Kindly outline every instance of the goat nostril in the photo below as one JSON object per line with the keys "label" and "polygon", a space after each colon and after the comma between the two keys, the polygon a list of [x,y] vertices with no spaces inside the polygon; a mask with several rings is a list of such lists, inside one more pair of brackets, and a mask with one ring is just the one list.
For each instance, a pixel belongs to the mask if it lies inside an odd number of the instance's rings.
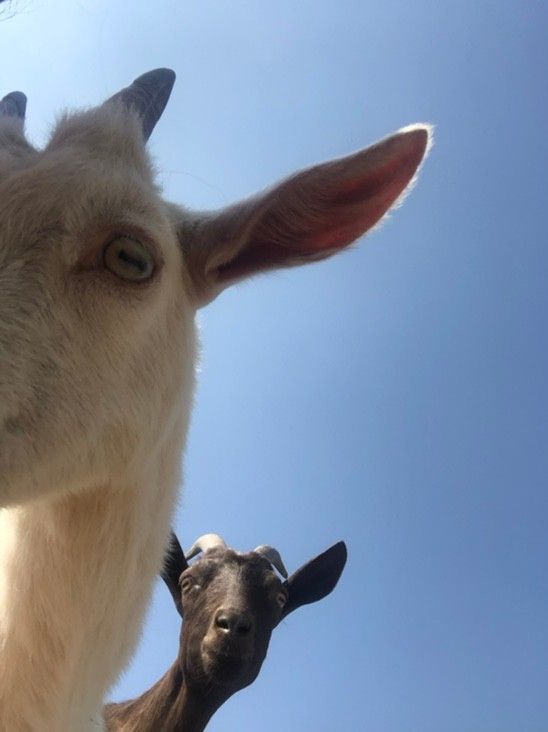
{"label": "goat nostril", "polygon": [[218,614],[215,619],[215,623],[216,627],[224,631],[230,631],[231,627],[230,620],[227,616],[223,614]]}
{"label": "goat nostril", "polygon": [[239,611],[237,612],[227,611],[223,610],[218,612],[214,622],[217,629],[225,633],[230,633],[242,636],[249,634],[253,627],[253,623],[248,613]]}
{"label": "goat nostril", "polygon": [[239,622],[236,628],[237,633],[241,635],[245,635],[249,633],[251,630],[252,626],[250,621],[246,620],[241,620],[243,621]]}

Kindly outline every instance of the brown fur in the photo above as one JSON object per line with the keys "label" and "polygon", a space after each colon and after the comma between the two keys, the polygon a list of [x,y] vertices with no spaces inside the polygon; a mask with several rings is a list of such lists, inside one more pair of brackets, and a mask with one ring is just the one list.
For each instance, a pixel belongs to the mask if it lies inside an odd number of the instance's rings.
{"label": "brown fur", "polygon": [[[254,552],[240,554],[228,548],[211,549],[189,569],[181,554],[182,588],[178,589],[185,619],[181,631],[177,660],[157,683],[139,697],[128,702],[109,704],[104,708],[108,732],[203,732],[210,718],[227,699],[256,679],[266,656],[272,631],[284,617],[301,605],[320,600],[334,589],[346,563],[346,547],[340,542],[303,566],[284,583],[280,580],[265,558]],[[175,597],[174,579],[167,580]]]}

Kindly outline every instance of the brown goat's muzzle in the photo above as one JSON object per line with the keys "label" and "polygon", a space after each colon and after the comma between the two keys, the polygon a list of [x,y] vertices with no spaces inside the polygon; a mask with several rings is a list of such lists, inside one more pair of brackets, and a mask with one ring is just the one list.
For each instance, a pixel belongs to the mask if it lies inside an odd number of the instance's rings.
{"label": "brown goat's muzzle", "polygon": [[231,683],[241,683],[249,674],[254,666],[255,646],[255,629],[253,619],[249,613],[231,608],[221,608],[215,614],[201,645],[202,662],[204,671],[211,681],[225,684],[228,679]]}

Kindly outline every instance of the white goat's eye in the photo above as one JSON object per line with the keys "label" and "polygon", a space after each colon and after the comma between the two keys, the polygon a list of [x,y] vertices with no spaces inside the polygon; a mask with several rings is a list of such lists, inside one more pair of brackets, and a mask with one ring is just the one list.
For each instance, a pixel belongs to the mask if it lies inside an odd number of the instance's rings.
{"label": "white goat's eye", "polygon": [[125,280],[138,281],[144,281],[149,279],[153,274],[155,267],[155,261],[150,251],[140,242],[134,239],[127,237],[121,236],[108,243],[103,252],[103,262],[105,267],[120,278]]}
{"label": "white goat's eye", "polygon": [[283,608],[287,602],[287,596],[285,593],[281,592],[279,593],[278,593],[276,597],[276,601],[279,607]]}

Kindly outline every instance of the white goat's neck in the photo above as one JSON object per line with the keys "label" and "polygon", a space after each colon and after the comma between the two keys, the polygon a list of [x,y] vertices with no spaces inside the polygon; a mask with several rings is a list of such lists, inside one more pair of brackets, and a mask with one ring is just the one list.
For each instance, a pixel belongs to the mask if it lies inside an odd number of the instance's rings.
{"label": "white goat's neck", "polygon": [[102,729],[100,711],[104,695],[135,647],[155,576],[159,569],[168,535],[179,477],[179,459],[182,439],[171,439],[153,463],[144,470],[141,480],[126,484],[100,486],[86,493],[0,510],[0,729],[15,732]]}

